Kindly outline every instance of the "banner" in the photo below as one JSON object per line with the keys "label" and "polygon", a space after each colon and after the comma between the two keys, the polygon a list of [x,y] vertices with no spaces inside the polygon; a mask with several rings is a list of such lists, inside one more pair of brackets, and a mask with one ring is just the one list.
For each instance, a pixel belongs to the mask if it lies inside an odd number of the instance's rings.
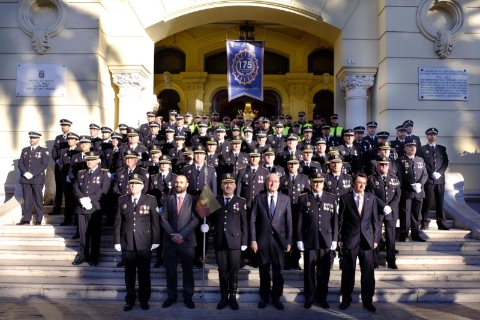
{"label": "banner", "polygon": [[263,71],[264,49],[264,41],[243,41],[227,41],[227,52],[228,68],[227,72],[228,80],[228,100],[230,101],[241,96],[248,96],[263,101]]}
{"label": "banner", "polygon": [[202,191],[197,200],[196,206],[195,208],[198,214],[201,218],[204,218],[217,210],[221,208],[221,207],[217,200],[215,196],[208,185],[206,183]]}

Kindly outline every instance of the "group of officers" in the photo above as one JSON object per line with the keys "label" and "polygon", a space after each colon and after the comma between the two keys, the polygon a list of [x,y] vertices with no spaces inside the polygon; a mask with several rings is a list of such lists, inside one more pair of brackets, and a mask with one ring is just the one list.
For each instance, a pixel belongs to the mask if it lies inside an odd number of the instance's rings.
{"label": "group of officers", "polygon": [[[443,212],[444,176],[449,162],[445,147],[436,144],[438,129],[429,127],[425,132],[428,143],[422,146],[419,137],[412,134],[413,121],[409,120],[396,127],[396,138],[390,141],[388,132],[378,132],[375,120],[349,130],[339,127],[337,114],[332,116],[328,126],[323,118],[315,116],[312,123],[305,122],[305,112],[299,112],[297,122],[291,124],[291,117],[261,118],[254,125],[251,118],[239,116],[232,121],[226,116],[221,123],[217,112],[209,116],[180,115],[172,109],[166,122],[152,112],[147,112],[147,122],[136,129],[121,123],[117,131],[90,123],[90,136],[71,133],[72,120],[60,119],[62,133],[56,137],[51,154],[55,163],[55,177],[57,184],[56,206],[51,214],[58,214],[63,194],[65,199],[64,225],[76,224],[80,245],[74,266],[87,262],[94,267],[99,264],[102,218],[106,216],[106,223],[115,227],[115,249],[122,252],[127,291],[125,311],[131,310],[137,298],[135,287],[137,267],[139,284],[138,299],[143,309],[149,309],[151,251],[156,250],[156,267],[166,265],[168,298],[162,307],[168,307],[177,301],[177,259],[182,263],[184,282],[183,298],[187,307],[193,308],[193,266],[202,267],[204,232],[212,236],[219,273],[221,298],[216,308],[222,309],[229,305],[236,311],[239,307],[236,299],[239,268],[248,264],[260,270],[260,308],[265,308],[271,298],[274,307],[282,311],[283,269],[299,269],[300,252],[304,252],[304,280],[305,308],[310,308],[315,300],[324,308],[330,308],[327,300],[329,276],[337,250],[342,274],[340,309],[345,310],[351,303],[357,256],[362,267],[361,296],[364,307],[373,312],[374,269],[378,267],[378,252],[385,249],[388,268],[397,269],[395,258],[396,223],[400,219],[400,241],[406,241],[411,230],[411,240],[424,242],[419,230],[429,228],[428,212],[431,199],[435,198],[438,229],[448,230]],[[41,224],[43,215],[41,190],[45,182],[44,172],[48,164],[49,151],[39,146],[40,133],[30,132],[30,146],[22,150],[19,165],[24,196],[22,224],[29,224],[35,206],[36,224]],[[205,185],[209,186],[221,207],[202,224],[194,207]],[[382,224],[385,229],[385,242],[382,236]]]}

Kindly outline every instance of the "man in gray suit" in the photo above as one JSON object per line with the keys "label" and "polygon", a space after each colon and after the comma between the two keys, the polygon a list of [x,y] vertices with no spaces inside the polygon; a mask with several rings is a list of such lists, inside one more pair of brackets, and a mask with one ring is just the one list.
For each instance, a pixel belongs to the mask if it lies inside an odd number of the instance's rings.
{"label": "man in gray suit", "polygon": [[195,306],[192,300],[194,292],[193,261],[194,250],[196,243],[194,230],[199,222],[198,215],[195,209],[197,198],[190,195],[186,192],[188,185],[186,176],[182,175],[178,175],[175,180],[174,186],[175,190],[175,194],[169,196],[165,199],[161,216],[161,225],[164,230],[164,254],[166,266],[167,288],[168,299],[163,303],[163,308],[167,308],[177,301],[177,263],[179,256],[181,261],[183,272],[183,283],[184,289],[183,294],[184,302],[188,308],[193,309]]}
{"label": "man in gray suit", "polygon": [[[280,179],[277,174],[272,173],[267,176],[266,183],[267,192],[257,195],[254,199],[252,209],[250,224],[250,228],[251,248],[255,254],[258,252],[258,258],[260,278],[260,287],[259,291],[261,298],[257,308],[262,309],[266,307],[271,293],[273,305],[279,310],[283,310],[284,306],[280,301],[283,291],[284,280],[283,273],[284,252],[289,252],[291,248],[292,238],[292,220],[291,205],[289,197],[279,192],[278,191]],[[273,282],[272,288],[270,290],[270,265],[272,266]]]}

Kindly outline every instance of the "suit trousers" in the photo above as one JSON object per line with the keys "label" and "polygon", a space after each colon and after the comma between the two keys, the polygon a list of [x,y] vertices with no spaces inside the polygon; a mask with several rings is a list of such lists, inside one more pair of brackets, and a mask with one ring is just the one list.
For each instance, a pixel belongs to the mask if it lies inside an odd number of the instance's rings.
{"label": "suit trousers", "polygon": [[[97,210],[91,214],[78,214],[78,224],[80,239],[80,245],[79,258],[82,259],[98,260],[100,250],[101,234],[101,222],[102,214],[101,210]],[[88,253],[91,251],[91,254]]]}
{"label": "suit trousers", "polygon": [[324,249],[305,250],[304,255],[304,293],[306,301],[313,301],[316,295],[318,302],[324,302],[327,300],[328,290],[328,286],[330,275],[330,249],[322,248]]}
{"label": "suit trousers", "polygon": [[235,277],[234,276],[238,274],[241,257],[241,250],[233,250],[225,249],[215,251],[216,260],[218,268],[219,273],[220,287],[221,291],[225,293],[233,289],[228,287],[229,283],[231,283]]}
{"label": "suit trousers", "polygon": [[35,218],[36,222],[41,222],[43,218],[43,194],[42,190],[44,185],[40,184],[22,184],[22,188],[24,200],[23,204],[21,205],[22,209],[23,215],[22,221],[31,221],[33,213],[32,206],[34,207],[35,211]]}
{"label": "suit trousers", "polygon": [[54,173],[55,179],[56,189],[55,200],[55,204],[53,210],[53,212],[58,213],[60,212],[60,208],[61,208],[64,191],[63,186],[62,188],[63,178],[60,169],[59,165],[55,163],[55,169]]}
{"label": "suit trousers", "polygon": [[[387,256],[386,262],[390,265],[395,264],[395,247],[396,225],[396,220],[387,220],[383,219],[379,221],[378,228],[381,234],[382,227],[382,223],[385,228],[385,236],[386,238],[385,249]],[[375,261],[378,265],[378,257],[380,249],[380,243],[379,246],[374,251],[374,255]],[[380,241],[383,241],[381,235],[380,236]]]}
{"label": "suit trousers", "polygon": [[444,207],[443,202],[444,198],[445,184],[431,184],[427,183],[424,185],[425,197],[423,200],[421,211],[422,216],[421,219],[421,224],[424,226],[428,226],[429,221],[428,217],[430,208],[430,203],[433,196],[435,196],[436,216],[437,224],[443,224],[446,220],[444,212]]}
{"label": "suit trousers", "polygon": [[[284,256],[284,250],[282,250],[276,242],[272,234],[270,241],[270,248],[266,250],[258,249],[258,257],[260,281],[260,287],[259,291],[261,299],[268,301],[271,292],[272,300],[278,300],[283,294],[284,278],[283,274]],[[272,281],[273,283],[270,291],[270,283],[271,279],[270,274],[270,266],[272,266]]]}
{"label": "suit trousers", "polygon": [[168,298],[176,299],[178,295],[177,290],[177,263],[179,256],[181,262],[183,273],[183,299],[191,299],[194,293],[193,259],[194,253],[194,247],[183,247],[178,245],[174,247],[166,246],[164,247],[165,267],[166,265],[167,290]]}
{"label": "suit trousers", "polygon": [[151,252],[148,248],[144,250],[130,251],[122,251],[122,255],[125,265],[125,284],[127,293],[125,298],[125,302],[133,305],[135,302],[137,297],[135,288],[137,269],[138,271],[138,300],[142,303],[146,303],[149,301],[151,294],[151,279],[150,274]]}
{"label": "suit trousers", "polygon": [[355,279],[356,261],[358,256],[360,264],[361,274],[361,298],[364,305],[371,304],[374,293],[375,285],[373,249],[369,248],[367,249],[365,245],[360,244],[353,249],[343,249],[343,262],[341,280],[341,290],[342,302],[351,303]]}
{"label": "suit trousers", "polygon": [[411,233],[412,237],[419,236],[420,224],[420,212],[422,205],[422,199],[410,198],[402,198],[400,208],[400,229],[402,237],[407,237],[411,228]]}

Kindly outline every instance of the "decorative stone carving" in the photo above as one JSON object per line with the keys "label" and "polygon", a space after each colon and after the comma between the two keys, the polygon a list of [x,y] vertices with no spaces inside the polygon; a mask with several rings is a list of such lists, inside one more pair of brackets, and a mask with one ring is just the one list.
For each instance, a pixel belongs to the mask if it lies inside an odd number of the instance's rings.
{"label": "decorative stone carving", "polygon": [[112,79],[115,85],[119,87],[121,93],[141,91],[145,89],[145,78],[139,73],[115,73],[112,75]]}
{"label": "decorative stone carving", "polygon": [[345,91],[348,97],[353,95],[357,95],[366,96],[366,90],[371,87],[374,83],[374,76],[366,76],[348,75],[343,78],[340,82],[341,89]]}
{"label": "decorative stone carving", "polygon": [[324,89],[328,89],[328,85],[330,82],[330,74],[328,73],[324,73],[322,76],[323,86],[324,84]]}
{"label": "decorative stone carving", "polygon": [[[441,59],[446,58],[453,51],[453,43],[464,33],[467,23],[467,16],[463,5],[460,0],[423,0],[419,6],[417,12],[417,24],[422,34],[435,43],[435,50]],[[428,19],[429,14],[432,16],[439,13],[443,19],[437,19],[437,22],[432,19]]]}
{"label": "decorative stone carving", "polygon": [[50,46],[50,38],[55,36],[65,27],[68,17],[68,5],[66,0],[20,0],[17,15],[17,20],[20,27],[24,32],[32,38],[32,45],[38,54],[44,54]]}
{"label": "decorative stone carving", "polygon": [[165,88],[170,89],[171,87],[172,76],[170,72],[166,71],[163,74],[164,79],[165,83]]}

